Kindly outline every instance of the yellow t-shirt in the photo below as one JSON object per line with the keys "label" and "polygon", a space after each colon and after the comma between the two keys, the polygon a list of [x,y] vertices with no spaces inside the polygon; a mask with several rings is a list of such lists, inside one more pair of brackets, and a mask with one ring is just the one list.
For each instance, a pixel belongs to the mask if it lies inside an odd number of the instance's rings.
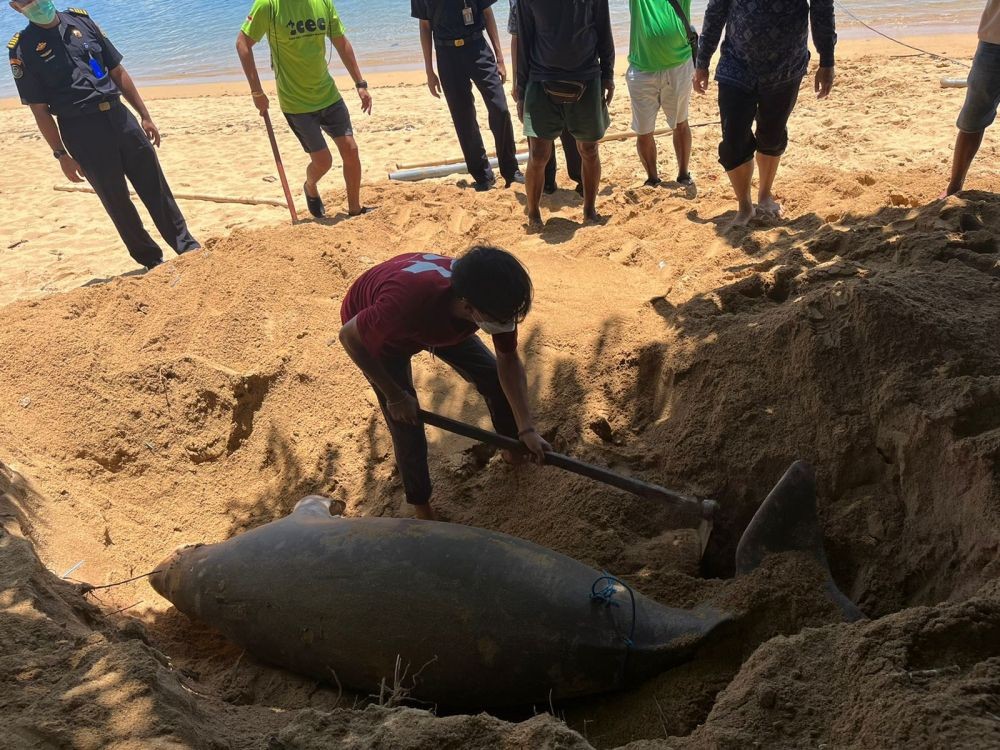
{"label": "yellow t-shirt", "polygon": [[271,54],[272,67],[275,73],[279,101],[282,111],[289,114],[299,114],[320,111],[340,100],[341,96],[327,67],[326,38],[334,39],[345,35],[344,27],[331,0],[256,0],[241,30],[256,42],[267,36]]}

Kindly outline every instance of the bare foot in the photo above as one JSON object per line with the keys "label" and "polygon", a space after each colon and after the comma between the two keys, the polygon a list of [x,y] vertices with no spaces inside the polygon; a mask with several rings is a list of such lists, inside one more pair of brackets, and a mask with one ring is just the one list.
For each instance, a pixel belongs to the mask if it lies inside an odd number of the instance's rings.
{"label": "bare foot", "polygon": [[778,218],[782,217],[783,209],[782,205],[773,198],[773,196],[767,196],[758,200],[758,208],[761,213],[769,215]]}
{"label": "bare foot", "polygon": [[434,510],[429,503],[421,505],[413,505],[415,518],[420,520],[433,521],[437,520],[437,516]]}
{"label": "bare foot", "polygon": [[758,215],[753,205],[750,205],[749,208],[741,208],[731,222],[728,228],[739,227],[745,227]]}
{"label": "bare foot", "polygon": [[504,448],[501,452],[501,456],[504,462],[512,466],[518,466],[523,464],[527,461],[527,457],[524,454],[515,452]]}
{"label": "bare foot", "polygon": [[593,224],[602,225],[606,223],[608,219],[607,217],[600,214],[594,208],[593,210],[584,210],[584,224]]}
{"label": "bare foot", "polygon": [[528,233],[536,233],[542,231],[544,224],[540,214],[535,215],[528,215],[525,227]]}
{"label": "bare foot", "polygon": [[372,212],[376,209],[373,207],[363,207],[356,211],[350,211],[349,209],[348,217],[351,218],[367,214]]}

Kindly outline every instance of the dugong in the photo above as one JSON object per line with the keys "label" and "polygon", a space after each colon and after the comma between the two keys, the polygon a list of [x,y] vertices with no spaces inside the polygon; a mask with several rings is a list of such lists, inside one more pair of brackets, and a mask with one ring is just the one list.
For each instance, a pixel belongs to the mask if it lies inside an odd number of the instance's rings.
{"label": "dugong", "polygon": [[[332,514],[329,500],[314,495],[301,500],[290,515],[217,544],[183,547],[164,560],[150,578],[153,588],[186,614],[213,626],[259,659],[317,679],[376,695],[385,679],[391,689],[397,669],[407,675],[403,686],[414,700],[456,709],[477,709],[542,703],[621,689],[686,660],[714,630],[731,618],[725,613],[705,607],[692,610],[671,609],[641,595],[603,572],[557,552],[506,534],[457,524],[389,518],[345,518]],[[802,492],[779,484],[764,505]]]}

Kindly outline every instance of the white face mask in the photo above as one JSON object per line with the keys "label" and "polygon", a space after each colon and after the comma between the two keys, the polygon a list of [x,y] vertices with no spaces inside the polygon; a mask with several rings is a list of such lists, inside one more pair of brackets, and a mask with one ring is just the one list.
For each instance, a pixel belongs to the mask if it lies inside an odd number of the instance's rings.
{"label": "white face mask", "polygon": [[483,320],[477,318],[475,321],[481,330],[490,335],[497,335],[514,332],[516,329],[516,321],[513,320],[507,323],[502,323]]}

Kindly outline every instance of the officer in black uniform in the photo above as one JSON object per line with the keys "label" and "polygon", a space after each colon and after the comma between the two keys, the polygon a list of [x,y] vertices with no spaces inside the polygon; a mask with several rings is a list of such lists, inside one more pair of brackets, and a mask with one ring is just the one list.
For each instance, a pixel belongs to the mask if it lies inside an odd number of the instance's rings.
{"label": "officer in black uniform", "polygon": [[[518,167],[512,122],[503,86],[507,76],[492,6],[497,0],[411,0],[411,15],[420,20],[421,41],[430,92],[437,98],[443,90],[454,123],[469,173],[474,177],[476,190],[484,191],[494,187],[495,178],[486,153],[477,120],[472,88],[474,82],[487,106],[490,128],[494,136],[499,168],[508,188],[513,182],[523,183],[524,179]],[[432,45],[436,51],[438,75],[433,72]],[[484,30],[489,33],[492,49],[485,39]]]}
{"label": "officer in black uniform", "polygon": [[[129,195],[126,176],[148,210],[161,236],[179,254],[201,247],[192,236],[166,182],[152,144],[159,146],[160,136],[132,80],[121,63],[122,56],[85,10],[73,9],[58,13],[50,0],[13,0],[12,6],[30,19],[29,25],[11,39],[8,46],[11,69],[22,103],[30,106],[39,129],[68,178],[75,183],[87,179],[103,203],[131,256],[148,270],[163,262],[163,253],[145,229]],[[123,95],[141,116],[141,125],[120,100]]]}

